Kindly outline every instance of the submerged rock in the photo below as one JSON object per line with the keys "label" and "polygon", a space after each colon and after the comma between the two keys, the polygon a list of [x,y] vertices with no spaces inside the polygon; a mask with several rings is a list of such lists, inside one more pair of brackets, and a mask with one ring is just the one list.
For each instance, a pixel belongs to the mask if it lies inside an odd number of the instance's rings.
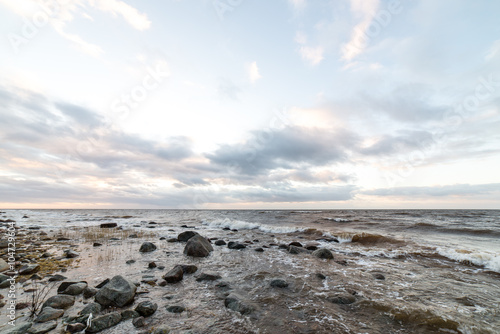
{"label": "submerged rock", "polygon": [[332,303],[339,304],[351,304],[355,302],[357,300],[356,299],[353,295],[347,294],[340,294],[339,295],[331,296],[326,299]]}
{"label": "submerged rock", "polygon": [[185,307],[184,306],[176,305],[172,305],[170,306],[166,306],[166,310],[169,312],[174,313],[181,313],[185,311]]}
{"label": "submerged rock", "polygon": [[321,259],[333,259],[334,257],[331,251],[327,249],[323,248],[317,250],[312,253],[313,255],[314,256]]}
{"label": "submerged rock", "polygon": [[384,275],[379,273],[375,273],[374,275],[373,273],[373,277],[378,280],[385,280],[385,276]]}
{"label": "submerged rock", "polygon": [[225,299],[225,306],[230,309],[237,312],[241,313],[242,315],[246,315],[250,314],[255,311],[255,307],[243,301],[242,297],[236,294],[232,293],[227,297]]}
{"label": "submerged rock", "polygon": [[270,282],[270,285],[271,287],[284,288],[288,287],[289,284],[284,280],[280,279],[275,279]]}
{"label": "submerged rock", "polygon": [[214,281],[222,278],[221,277],[221,276],[217,274],[211,273],[202,273],[202,274],[196,278],[197,283],[198,282],[207,281]]}
{"label": "submerged rock", "polygon": [[95,297],[96,302],[97,302],[103,306],[111,306],[122,307],[132,302],[135,296],[136,290],[137,288],[135,284],[129,280],[119,275],[114,277],[103,287],[98,292]]}

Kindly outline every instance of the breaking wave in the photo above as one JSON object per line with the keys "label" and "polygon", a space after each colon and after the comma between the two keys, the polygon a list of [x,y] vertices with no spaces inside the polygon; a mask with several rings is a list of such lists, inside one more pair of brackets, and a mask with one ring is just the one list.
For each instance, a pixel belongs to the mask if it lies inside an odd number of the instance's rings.
{"label": "breaking wave", "polygon": [[253,230],[257,229],[263,232],[268,233],[285,233],[302,232],[306,230],[305,228],[300,228],[288,226],[277,226],[255,223],[239,220],[224,218],[226,219],[222,219],[208,220],[202,221],[202,224],[208,227],[213,228],[225,228],[241,230]]}

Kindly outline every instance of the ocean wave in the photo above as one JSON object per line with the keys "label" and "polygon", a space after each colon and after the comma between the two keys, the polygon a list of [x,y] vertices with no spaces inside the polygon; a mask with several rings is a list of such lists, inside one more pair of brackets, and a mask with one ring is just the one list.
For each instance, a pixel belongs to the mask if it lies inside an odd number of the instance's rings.
{"label": "ocean wave", "polygon": [[500,254],[496,254],[487,252],[465,250],[461,249],[452,249],[440,247],[436,247],[436,252],[440,255],[452,260],[462,263],[470,265],[474,265],[482,267],[486,269],[500,273]]}
{"label": "ocean wave", "polygon": [[301,228],[285,226],[275,226],[256,223],[249,222],[240,220],[226,218],[222,219],[206,220],[202,221],[202,225],[204,225],[213,228],[227,228],[241,230],[252,230],[257,229],[263,232],[268,233],[285,233],[302,232],[306,230],[305,228]]}
{"label": "ocean wave", "polygon": [[326,217],[321,218],[324,220],[339,222],[351,222],[351,220],[343,218],[336,218]]}
{"label": "ocean wave", "polygon": [[364,232],[360,233],[355,233],[346,232],[338,234],[332,236],[335,237],[339,240],[340,243],[344,243],[348,242],[361,244],[364,245],[389,244],[400,245],[407,243],[405,241],[377,234],[365,233]]}

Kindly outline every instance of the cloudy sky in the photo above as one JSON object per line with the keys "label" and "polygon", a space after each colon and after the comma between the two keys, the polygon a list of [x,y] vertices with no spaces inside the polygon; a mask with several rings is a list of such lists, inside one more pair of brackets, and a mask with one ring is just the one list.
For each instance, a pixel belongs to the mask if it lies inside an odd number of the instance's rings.
{"label": "cloudy sky", "polygon": [[404,1],[380,0],[146,0],[0,0],[0,208],[455,208],[500,208],[500,1],[439,0]]}

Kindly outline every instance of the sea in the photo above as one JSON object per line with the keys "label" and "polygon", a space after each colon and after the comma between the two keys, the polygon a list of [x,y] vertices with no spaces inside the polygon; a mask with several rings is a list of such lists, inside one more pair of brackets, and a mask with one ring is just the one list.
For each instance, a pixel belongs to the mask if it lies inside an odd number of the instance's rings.
{"label": "sea", "polygon": [[[217,272],[225,284],[203,283],[185,279],[181,285],[149,290],[145,298],[156,299],[162,308],[171,304],[181,304],[190,311],[173,315],[163,311],[150,320],[152,326],[167,321],[175,333],[500,333],[500,210],[148,210],[62,210],[2,210],[0,218],[15,220],[17,225],[37,233],[41,231],[67,236],[80,243],[80,265],[66,275],[94,284],[110,275],[127,273],[138,280],[151,273],[159,279],[165,272],[148,270],[145,264],[153,261],[163,264],[166,271],[178,263],[194,263],[203,271]],[[247,249],[235,250],[217,246],[210,257],[197,260],[188,259],[182,254],[183,244],[166,242],[185,230],[193,230],[213,240],[246,242]],[[140,234],[140,240],[128,238],[123,234],[98,249],[82,237],[84,231],[112,222],[128,234]],[[285,248],[290,242],[330,249],[334,255],[334,261],[317,259],[308,252],[292,254]],[[244,315],[225,308],[224,299],[231,292],[256,309],[251,315]],[[159,251],[149,254],[139,254],[135,248],[144,238],[159,245]],[[270,288],[269,281],[279,277],[290,284],[284,289]],[[135,330],[128,324],[120,324],[114,329],[108,329],[102,333],[120,333]],[[353,301],[344,303],[334,298],[347,295],[354,296]],[[138,261],[133,265],[125,264],[130,257]],[[263,248],[264,252],[254,252],[257,247]]]}

